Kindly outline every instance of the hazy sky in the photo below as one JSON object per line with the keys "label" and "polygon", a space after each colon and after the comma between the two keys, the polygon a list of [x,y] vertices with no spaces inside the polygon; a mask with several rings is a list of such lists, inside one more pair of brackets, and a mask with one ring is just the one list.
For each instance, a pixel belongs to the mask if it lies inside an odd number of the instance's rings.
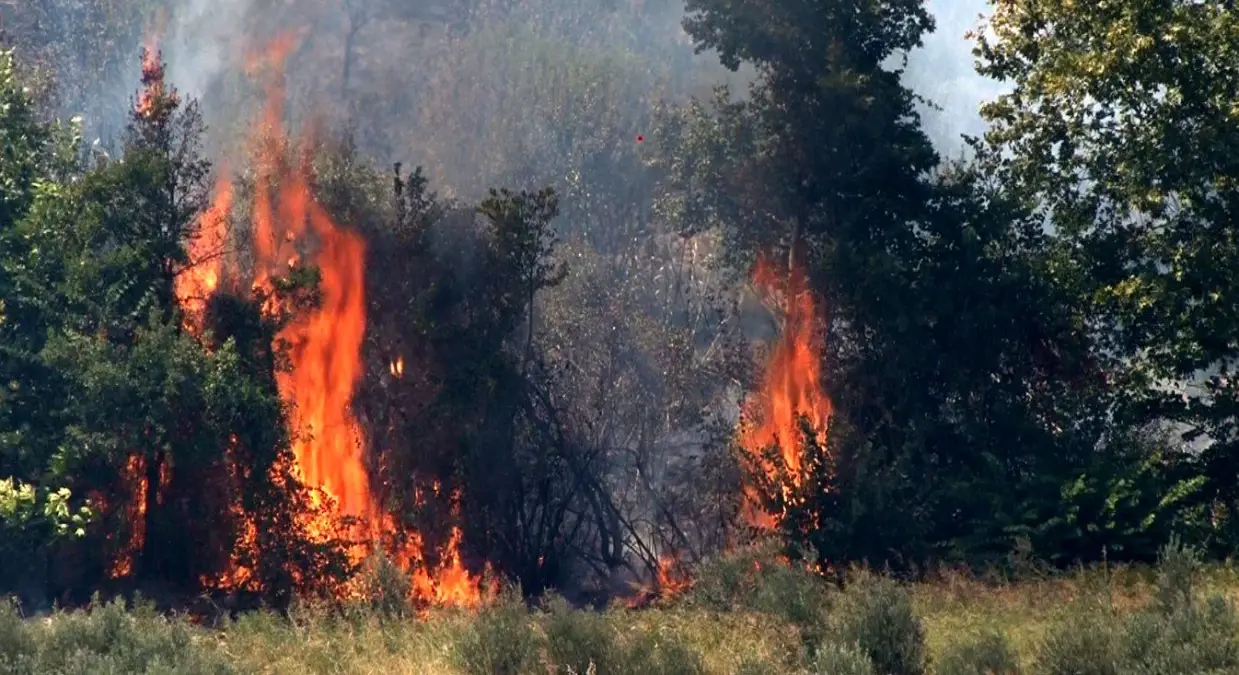
{"label": "hazy sky", "polygon": [[[963,34],[977,25],[979,15],[989,13],[988,0],[926,0],[927,7],[937,21],[937,30],[925,38],[925,46],[910,54],[905,81],[917,91],[941,106],[942,110],[922,110],[925,129],[942,155],[953,155],[961,149],[960,134],[980,135],[985,129],[977,111],[980,104],[1002,92],[1005,86],[975,74],[971,43]],[[201,95],[210,81],[226,66],[227,56],[243,49],[240,41],[245,12],[253,0],[178,0],[179,5],[165,40],[165,55],[169,57],[170,75],[182,90],[193,95]],[[678,22],[683,16],[670,5],[665,12],[667,22]],[[132,77],[125,80],[125,92],[129,91]]]}
{"label": "hazy sky", "polygon": [[979,15],[989,13],[988,0],[926,0],[927,6],[936,19],[938,29],[924,40],[925,46],[911,55],[906,73],[907,82],[919,93],[931,99],[941,107],[941,111],[923,111],[926,130],[942,154],[953,154],[961,148],[960,134],[980,135],[985,129],[977,111],[982,102],[993,98],[1005,90],[1005,85],[982,77],[974,71],[974,58],[971,53],[972,43],[964,38],[964,33],[977,26]]}

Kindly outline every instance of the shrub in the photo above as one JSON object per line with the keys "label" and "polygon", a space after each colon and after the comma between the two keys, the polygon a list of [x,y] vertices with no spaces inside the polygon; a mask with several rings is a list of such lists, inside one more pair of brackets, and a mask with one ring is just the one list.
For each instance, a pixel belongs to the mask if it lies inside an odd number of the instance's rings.
{"label": "shrub", "polygon": [[1181,675],[1216,673],[1232,673],[1239,670],[1239,625],[1234,607],[1223,598],[1213,597],[1204,602],[1169,613],[1147,611],[1138,613],[1129,620],[1125,637],[1125,672],[1135,675]]}
{"label": "shrub", "polygon": [[13,674],[55,673],[59,675],[81,675],[105,673],[157,673],[171,675],[215,675],[235,672],[207,635],[182,620],[159,617],[149,605],[140,604],[130,613],[119,600],[101,605],[96,603],[87,611],[57,614],[37,622],[22,621],[10,605],[0,612],[0,671]]}
{"label": "shrub", "polygon": [[847,645],[828,642],[817,651],[811,671],[816,675],[874,675],[875,671],[873,663],[867,653],[857,645]]}
{"label": "shrub", "polygon": [[17,674],[36,672],[34,660],[37,651],[37,644],[31,632],[24,623],[22,618],[19,614],[16,602],[9,600],[0,600],[0,672]]}
{"label": "shrub", "polygon": [[832,635],[841,644],[856,645],[867,654],[878,672],[888,675],[922,675],[926,670],[928,657],[924,629],[920,620],[913,612],[910,595],[893,580],[863,571],[854,571],[845,590],[833,612]]}
{"label": "shrub", "polygon": [[1199,551],[1192,547],[1183,545],[1177,536],[1172,536],[1170,540],[1159,552],[1155,598],[1160,609],[1167,614],[1192,607],[1194,599],[1196,582],[1201,571],[1202,563]]}
{"label": "shrub", "polygon": [[1020,674],[1019,657],[1005,635],[995,631],[985,631],[978,635],[974,635],[948,645],[936,661],[935,671],[937,675],[1016,675]]}
{"label": "shrub", "polygon": [[[641,633],[627,646],[623,666],[609,672],[631,675],[700,675],[705,673],[705,667],[699,654],[672,635],[668,635],[658,629]],[[599,672],[608,672],[599,668]]]}
{"label": "shrub", "polygon": [[605,616],[596,612],[573,610],[560,596],[548,599],[545,625],[548,655],[559,673],[586,673],[592,664],[597,672],[604,673],[622,672],[620,666],[624,655],[617,642],[615,631]]}
{"label": "shrub", "polygon": [[409,615],[412,609],[410,602],[411,580],[406,572],[388,558],[380,549],[367,559],[361,570],[358,581],[362,595],[369,607],[385,618],[397,618]]}
{"label": "shrub", "polygon": [[57,542],[83,536],[85,527],[93,516],[86,506],[71,507],[71,492],[66,488],[50,489],[19,482],[12,478],[0,479],[0,592],[16,591],[26,595],[26,601],[42,595],[51,549]]}
{"label": "shrub", "polygon": [[708,562],[700,569],[695,584],[686,599],[689,603],[714,611],[747,610],[770,614],[798,626],[811,643],[820,636],[827,623],[830,596],[829,590],[820,577],[806,569],[789,565],[779,560],[773,547],[766,546],[734,552]]}
{"label": "shrub", "polygon": [[535,631],[528,611],[521,599],[518,591],[507,590],[495,604],[479,612],[474,619],[461,633],[453,645],[452,655],[455,662],[462,672],[473,675],[520,675],[534,672],[538,653],[542,646],[541,638]]}
{"label": "shrub", "polygon": [[1177,537],[1173,537],[1161,551],[1153,606],[1132,616],[1126,624],[1124,651],[1127,672],[1154,675],[1235,672],[1239,667],[1239,618],[1233,605],[1225,597],[1215,596],[1202,600],[1197,597],[1197,582],[1202,566],[1200,555],[1196,549],[1181,544]]}
{"label": "shrub", "polygon": [[1123,672],[1121,653],[1120,636],[1114,615],[1078,604],[1065,620],[1051,627],[1038,649],[1036,660],[1037,672],[1046,675],[1118,675]]}

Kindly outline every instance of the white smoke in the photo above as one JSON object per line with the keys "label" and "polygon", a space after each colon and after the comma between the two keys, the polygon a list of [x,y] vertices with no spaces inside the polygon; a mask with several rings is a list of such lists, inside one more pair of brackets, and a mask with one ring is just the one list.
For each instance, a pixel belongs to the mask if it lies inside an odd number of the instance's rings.
{"label": "white smoke", "polygon": [[985,132],[985,124],[978,113],[981,104],[1006,92],[1009,85],[976,74],[974,65],[975,59],[971,53],[974,42],[965,38],[965,33],[978,27],[981,15],[989,15],[988,0],[926,0],[927,8],[938,23],[935,32],[925,37],[924,46],[911,53],[904,76],[906,83],[919,94],[931,100],[940,110],[922,108],[921,112],[926,132],[944,158],[955,158],[963,149],[961,135],[979,136]]}
{"label": "white smoke", "polygon": [[213,82],[234,64],[244,48],[244,28],[252,0],[177,0],[171,4],[169,21],[161,46],[168,65],[169,77],[184,94],[198,99],[206,94]]}
{"label": "white smoke", "polygon": [[171,79],[183,93],[198,98],[205,94],[215,79],[234,63],[234,59],[243,47],[243,31],[251,0],[176,0],[172,4],[169,20],[162,47]]}
{"label": "white smoke", "polygon": [[[936,31],[924,37],[924,46],[910,53],[904,73],[905,82],[918,93],[932,101],[940,110],[922,106],[920,111],[926,132],[944,158],[956,156],[963,150],[962,135],[981,135],[986,128],[978,113],[980,105],[1007,90],[1007,85],[983,77],[974,72],[973,41],[964,38],[966,32],[977,27],[981,16],[989,12],[988,0],[925,0],[937,24]],[[253,18],[253,0],[170,0],[168,20],[160,42],[172,82],[187,96],[203,100],[226,73],[235,72],[246,49],[250,23]],[[644,9],[658,16],[633,16],[634,23],[644,23],[645,29],[638,32],[643,42],[668,41],[681,33],[678,24],[683,17],[682,6],[677,1]],[[667,31],[651,31],[659,36],[653,38],[648,24],[666,21]]]}

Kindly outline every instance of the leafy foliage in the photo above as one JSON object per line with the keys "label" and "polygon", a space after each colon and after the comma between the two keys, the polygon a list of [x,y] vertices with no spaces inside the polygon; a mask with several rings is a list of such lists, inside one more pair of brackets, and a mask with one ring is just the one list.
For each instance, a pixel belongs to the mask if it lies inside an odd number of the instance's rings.
{"label": "leafy foliage", "polygon": [[[983,112],[992,125],[986,141],[1003,152],[994,158],[994,169],[1054,224],[1059,269],[1079,280],[1080,298],[1089,306],[1090,326],[1124,393],[1118,421],[1174,423],[1183,440],[1206,446],[1195,471],[1209,480],[1191,501],[1208,502],[1231,511],[1236,393],[1233,376],[1235,279],[1226,260],[1234,258],[1235,135],[1232,72],[1236,56],[1230,48],[1239,26],[1233,7],[1221,2],[1133,2],[1108,5],[1098,14],[1061,2],[998,3],[988,24],[992,34],[978,39],[981,73],[1013,82],[1014,91],[987,105]],[[1223,549],[1233,546],[1228,524],[1220,527],[1212,541]],[[1183,442],[1168,449],[1182,454]]]}
{"label": "leafy foliage", "polygon": [[[1233,553],[1239,539],[1236,259],[1236,12],[1228,3],[1144,0],[1087,5],[1059,0],[998,0],[976,47],[979,71],[1013,86],[983,110],[991,128],[966,161],[942,164],[925,135],[899,63],[935,25],[926,5],[912,0],[689,0],[682,28],[693,48],[755,76],[745,91],[720,86],[711,101],[690,100],[688,44],[657,43],[640,34],[677,9],[660,3],[444,0],[411,7],[379,0],[247,6],[255,36],[316,11],[287,82],[293,100],[324,101],[326,123],[352,129],[303,146],[315,199],[366,241],[364,371],[350,410],[361,422],[375,500],[426,545],[428,567],[457,535],[468,569],[492,566],[532,596],[557,587],[578,601],[611,595],[675,562],[706,566],[688,604],[775,612],[797,626],[824,668],[864,669],[848,650],[862,649],[882,673],[925,670],[919,627],[893,585],[845,593],[854,623],[830,625],[809,571],[861,561],[911,575],[942,562],[1002,566],[1018,549],[1058,566],[1097,559],[1150,562],[1177,535],[1217,557]],[[278,333],[319,300],[320,271],[302,266],[272,284],[283,312],[263,311],[265,292],[228,279],[193,330],[175,289],[190,271],[214,168],[207,160],[239,122],[241,68],[223,58],[205,110],[164,83],[164,64],[128,54],[167,3],[46,1],[0,5],[0,21],[35,68],[26,73],[0,51],[0,467],[4,529],[16,551],[2,582],[83,602],[92,589],[153,583],[189,595],[244,569],[234,586],[283,607],[297,594],[319,594],[355,572],[338,533],[312,537],[304,517],[329,508],[300,481],[276,374],[290,365]],[[755,387],[752,346],[771,331],[743,278],[763,254],[789,275],[803,272],[822,312],[821,387],[832,405],[827,438],[804,433],[799,457],[813,475],[752,471],[735,451],[737,399]],[[1189,661],[1182,633],[1232,621],[1224,605],[1194,606],[1186,591],[1121,630],[1052,632],[1041,657],[1046,669],[1164,667],[1131,652],[1134,636]],[[757,492],[779,519],[786,564],[718,556],[747,538],[737,520],[743,496]],[[389,615],[404,614],[408,579],[376,555],[361,579],[373,603]],[[956,668],[1011,666],[993,639],[957,655]],[[692,650],[650,650],[644,669],[700,669]],[[527,668],[524,637],[508,643],[478,668]],[[422,164],[410,174],[373,165],[413,145]],[[83,128],[118,132],[111,156],[82,144]],[[114,83],[140,75],[143,88],[132,102],[116,100]],[[1230,668],[1225,641],[1199,667]],[[51,123],[51,109],[85,112],[85,122]],[[255,225],[233,212],[230,247]],[[570,630],[557,638],[582,668]],[[206,114],[224,123],[212,138],[202,123]],[[241,167],[238,191],[253,191],[253,178]],[[29,79],[52,73],[54,89]]]}

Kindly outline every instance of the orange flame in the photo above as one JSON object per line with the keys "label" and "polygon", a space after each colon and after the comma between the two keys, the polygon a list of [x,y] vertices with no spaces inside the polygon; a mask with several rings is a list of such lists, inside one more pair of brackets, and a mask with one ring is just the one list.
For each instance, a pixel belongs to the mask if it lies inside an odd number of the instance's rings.
{"label": "orange flame", "polygon": [[[283,125],[283,91],[276,76],[268,85],[268,101],[263,113],[265,138],[258,139],[258,169],[253,208],[256,287],[262,287],[301,259],[295,246],[309,234],[317,241],[317,250],[307,262],[320,270],[321,307],[298,317],[278,336],[291,346],[292,370],[276,374],[281,395],[291,404],[294,428],[300,432],[293,448],[303,480],[311,487],[320,487],[338,501],[341,513],[373,522],[376,517],[365,461],[360,428],[351,411],[352,396],[362,374],[361,345],[366,326],[364,284],[365,245],[359,235],[338,227],[312,196],[307,168],[282,169],[286,135]],[[293,44],[289,39],[276,40],[266,54],[271,66],[279,70]],[[251,63],[262,63],[252,56]]]}
{"label": "orange flame", "polygon": [[162,12],[156,25],[147,31],[143,41],[141,77],[142,87],[135,105],[136,114],[139,118],[150,120],[163,115],[168,108],[178,106],[179,100],[177,93],[165,84],[165,67],[159,52],[159,34],[162,29]]}
{"label": "orange flame", "polygon": [[[814,468],[804,465],[801,444],[803,437],[799,420],[807,419],[819,447],[825,448],[832,405],[822,388],[821,369],[823,341],[816,304],[802,271],[795,267],[784,277],[763,257],[755,269],[754,280],[783,311],[785,322],[780,337],[769,355],[761,388],[746,400],[739,441],[754,464],[771,479],[787,478],[782,483],[783,496],[788,499]],[[766,512],[754,487],[748,485],[745,517],[750,524],[763,529],[774,529],[783,516]],[[765,455],[767,448],[777,447],[785,473]]]}
{"label": "orange flame", "polygon": [[[350,552],[356,564],[385,539],[392,540],[399,529],[392,515],[382,512],[369,479],[361,426],[351,410],[353,396],[364,372],[361,348],[366,329],[364,270],[366,244],[358,234],[340,227],[313,197],[307,158],[294,168],[285,166],[288,136],[283,125],[284,92],[280,80],[283,62],[297,44],[289,35],[274,41],[266,51],[249,55],[250,73],[265,71],[275,74],[269,79],[260,132],[252,138],[258,166],[252,208],[256,289],[266,289],[274,279],[302,262],[319,269],[320,304],[313,311],[296,316],[277,338],[290,346],[291,369],[277,373],[277,385],[283,399],[290,404],[297,466],[305,484],[326,494],[340,515],[353,517],[362,523],[358,538],[371,542]],[[480,579],[465,568],[460,556],[461,531],[454,527],[437,567],[427,569],[420,532],[408,533],[406,545],[392,556],[412,573],[415,598],[430,604],[475,607],[484,602]],[[230,193],[220,188],[216,202],[221,213],[231,208]],[[403,359],[392,364],[393,375],[403,374]],[[311,531],[328,532],[330,526],[310,524]],[[269,304],[264,310],[272,312],[279,308]],[[244,578],[239,569],[232,578]]]}
{"label": "orange flame", "polygon": [[188,265],[175,279],[175,296],[179,305],[186,314],[185,327],[191,333],[200,333],[207,302],[218,289],[223,268],[225,242],[227,238],[228,218],[231,211],[233,199],[233,187],[226,171],[221,171],[215,187],[210,206],[199,219],[195,235],[188,243]]}
{"label": "orange flame", "polygon": [[145,457],[139,453],[133,453],[128,459],[122,473],[121,484],[134,486],[133,498],[128,507],[127,520],[130,526],[127,536],[111,565],[108,576],[113,579],[128,577],[133,571],[135,560],[145,541],[146,501],[148,487],[145,470],[146,470]]}
{"label": "orange flame", "polygon": [[[487,599],[493,598],[497,588],[493,588],[491,593],[484,595],[481,591],[478,578],[464,566],[460,553],[461,532],[458,527],[453,527],[439,565],[429,570],[423,560],[417,557],[409,562],[415,562],[412,581],[414,597],[433,605],[468,608],[480,607]],[[408,550],[419,556],[422,548],[421,536],[414,536]]]}
{"label": "orange flame", "polygon": [[694,584],[694,580],[679,556],[672,554],[664,554],[659,557],[654,577],[640,588],[635,595],[626,601],[627,606],[634,609],[647,606],[657,601],[677,597],[691,588]]}

